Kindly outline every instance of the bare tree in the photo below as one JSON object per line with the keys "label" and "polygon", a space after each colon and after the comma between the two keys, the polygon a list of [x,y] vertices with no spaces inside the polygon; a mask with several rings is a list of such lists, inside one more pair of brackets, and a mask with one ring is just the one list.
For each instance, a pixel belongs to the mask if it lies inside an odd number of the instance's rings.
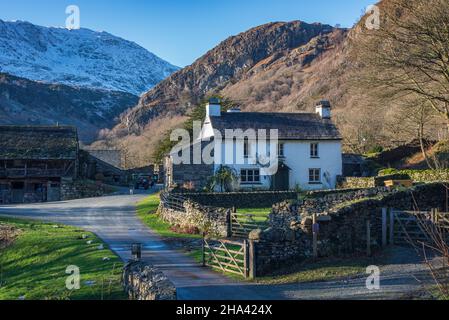
{"label": "bare tree", "polygon": [[366,92],[374,94],[388,102],[410,98],[410,101],[425,100],[424,106],[430,108],[435,114],[443,119],[449,128],[449,0],[393,0],[381,3],[381,24],[379,30],[364,30],[359,36],[358,46],[359,60],[366,67],[357,82]]}

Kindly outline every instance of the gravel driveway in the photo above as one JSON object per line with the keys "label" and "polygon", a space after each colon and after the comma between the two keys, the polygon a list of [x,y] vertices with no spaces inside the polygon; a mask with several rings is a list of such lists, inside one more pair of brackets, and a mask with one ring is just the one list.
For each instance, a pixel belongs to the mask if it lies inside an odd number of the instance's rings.
{"label": "gravel driveway", "polygon": [[381,268],[381,290],[369,291],[366,287],[364,277],[345,281],[332,281],[315,283],[280,285],[258,285],[238,282],[202,267],[195,263],[193,259],[178,251],[169,248],[158,235],[142,224],[135,214],[135,204],[146,196],[145,195],[123,195],[49,203],[0,206],[0,216],[34,219],[70,225],[78,227],[95,233],[101,238],[125,261],[130,258],[130,245],[134,242],[139,242],[143,244],[143,259],[160,268],[178,288],[178,298],[184,300],[196,299],[203,300],[261,300],[270,299],[274,300],[287,299],[390,299],[402,297],[406,294],[422,287],[416,277],[426,282],[430,282],[426,267],[413,257],[413,252],[399,251],[401,259],[397,259],[396,250],[391,253],[391,263]]}

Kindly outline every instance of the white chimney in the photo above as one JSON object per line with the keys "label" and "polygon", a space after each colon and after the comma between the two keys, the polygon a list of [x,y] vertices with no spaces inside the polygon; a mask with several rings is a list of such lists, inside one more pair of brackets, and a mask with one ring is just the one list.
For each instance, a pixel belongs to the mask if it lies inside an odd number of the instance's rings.
{"label": "white chimney", "polygon": [[316,106],[316,113],[319,114],[322,119],[331,119],[331,106],[329,101],[327,100],[321,100],[323,101],[319,101]]}
{"label": "white chimney", "polygon": [[220,99],[216,98],[211,98],[206,106],[206,117],[220,117],[221,115],[221,104]]}

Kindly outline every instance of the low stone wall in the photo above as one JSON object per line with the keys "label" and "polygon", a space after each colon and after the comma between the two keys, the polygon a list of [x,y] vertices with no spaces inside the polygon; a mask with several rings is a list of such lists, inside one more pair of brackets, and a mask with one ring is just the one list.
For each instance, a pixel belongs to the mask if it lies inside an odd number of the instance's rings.
{"label": "low stone wall", "polygon": [[343,189],[354,189],[371,188],[380,187],[384,186],[384,181],[390,180],[411,179],[407,175],[399,173],[397,174],[388,175],[373,177],[338,177],[338,188]]}
{"label": "low stone wall", "polygon": [[139,262],[130,262],[124,266],[123,281],[123,285],[130,299],[135,300],[176,300],[177,298],[176,288],[173,284],[163,273],[152,266]]}
{"label": "low stone wall", "polygon": [[[449,182],[449,169],[441,169],[439,170],[403,170],[397,171],[397,174],[404,176],[406,176],[410,179],[414,180],[416,182],[428,183],[439,182]],[[378,174],[383,177],[385,176],[382,171]]]}
{"label": "low stone wall", "polygon": [[[376,250],[381,244],[381,208],[388,207],[403,210],[420,210],[425,211],[435,208],[444,209],[446,198],[446,188],[441,184],[427,184],[414,187],[408,190],[399,191],[383,194],[370,198],[363,198],[343,204],[337,205],[328,211],[317,215],[317,221],[319,225],[318,244],[317,242],[319,256],[336,256],[366,254],[366,241],[367,221],[370,221],[372,249]],[[257,276],[268,274],[280,266],[312,257],[312,217],[299,206],[285,202],[274,206],[270,217],[269,228],[263,231],[255,231],[250,235],[252,240],[257,240],[256,253]]]}
{"label": "low stone wall", "polygon": [[110,192],[109,188],[102,184],[91,181],[85,180],[62,180],[61,185],[61,197],[60,197],[62,201],[86,198],[96,197],[100,197]]}
{"label": "low stone wall", "polygon": [[308,193],[300,208],[300,213],[305,214],[322,213],[327,212],[337,205],[346,203],[348,202],[371,197],[378,197],[388,195],[393,191],[386,187],[376,187],[378,188],[360,189],[350,189],[331,191],[320,191]]}
{"label": "low stone wall", "polygon": [[230,208],[234,207],[239,208],[261,208],[270,207],[274,204],[283,201],[297,198],[298,193],[293,191],[261,191],[257,192],[241,192],[219,193],[184,193],[181,195],[191,200],[204,206],[214,206],[226,208]]}
{"label": "low stone wall", "polygon": [[374,188],[375,186],[375,182],[374,177],[340,177],[338,180],[338,187],[342,189],[357,188]]}
{"label": "low stone wall", "polygon": [[183,211],[165,207],[161,201],[158,212],[161,219],[167,222],[171,225],[182,229],[195,230],[204,232],[209,235],[219,237],[228,237],[229,233],[228,228],[230,216],[230,209],[211,207],[204,207],[192,201],[185,201],[183,205],[185,211]]}

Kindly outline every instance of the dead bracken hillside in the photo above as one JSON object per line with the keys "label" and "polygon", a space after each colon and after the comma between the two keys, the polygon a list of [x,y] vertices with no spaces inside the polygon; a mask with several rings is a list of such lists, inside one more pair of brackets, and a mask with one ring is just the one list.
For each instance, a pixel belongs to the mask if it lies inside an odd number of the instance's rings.
{"label": "dead bracken hillside", "polygon": [[[213,94],[219,94],[239,104],[244,111],[299,112],[312,112],[315,102],[321,99],[329,99],[333,107],[333,117],[343,136],[346,150],[353,152],[366,152],[378,145],[386,147],[416,139],[416,132],[401,101],[381,99],[368,87],[360,87],[360,77],[373,70],[366,69],[362,55],[366,34],[365,21],[368,17],[364,17],[351,29],[341,29],[317,23],[309,24],[300,21],[272,23],[257,27],[226,40],[189,66],[177,72],[142,96],[137,106],[122,115],[120,123],[113,129],[104,131],[96,146],[119,146],[132,156],[128,160],[137,167],[151,161],[154,149],[169,131],[182,123],[199,101]],[[431,139],[440,134],[441,123],[430,116],[427,120],[426,135]],[[388,14],[395,11],[392,5],[396,0],[385,0],[378,3],[381,13]],[[389,24],[385,22],[382,26],[389,29]]]}

